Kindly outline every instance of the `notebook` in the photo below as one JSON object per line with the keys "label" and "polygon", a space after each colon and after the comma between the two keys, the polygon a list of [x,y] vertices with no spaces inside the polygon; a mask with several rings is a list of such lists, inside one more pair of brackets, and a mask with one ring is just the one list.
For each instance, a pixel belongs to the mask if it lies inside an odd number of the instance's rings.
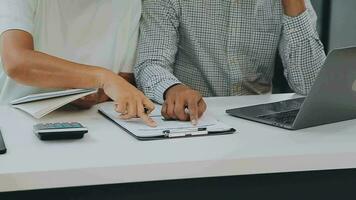
{"label": "notebook", "polygon": [[36,94],[31,95],[20,98],[15,100],[10,103],[13,107],[21,110],[29,114],[37,119],[41,118],[48,114],[65,105],[88,95],[96,93],[98,91],[95,89],[71,89],[69,90],[59,91],[46,93]]}
{"label": "notebook", "polygon": [[148,126],[143,123],[141,119],[137,118],[129,120],[123,120],[119,118],[119,114],[114,109],[114,102],[107,102],[99,105],[98,110],[102,115],[116,124],[121,128],[132,136],[139,140],[150,140],[165,139],[183,137],[208,136],[217,135],[234,134],[236,130],[213,117],[210,113],[205,113],[198,121],[197,127],[193,125],[189,122],[175,121],[168,121],[164,120],[160,113],[161,109],[161,106],[157,105],[155,110],[149,115],[157,122],[158,126],[153,128]]}

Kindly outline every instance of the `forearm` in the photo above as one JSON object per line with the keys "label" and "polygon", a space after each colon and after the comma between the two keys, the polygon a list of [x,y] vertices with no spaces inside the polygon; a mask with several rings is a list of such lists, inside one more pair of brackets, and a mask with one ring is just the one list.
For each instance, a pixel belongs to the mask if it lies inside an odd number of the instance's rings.
{"label": "forearm", "polygon": [[300,94],[307,94],[312,86],[326,58],[323,45],[320,40],[316,28],[316,16],[312,7],[308,7],[307,11],[296,17],[290,17],[286,16],[284,17],[282,39],[280,45],[280,52],[285,70],[285,74],[288,80],[290,85],[294,91]]}
{"label": "forearm", "polygon": [[282,59],[285,70],[285,74],[291,88],[298,94],[307,95],[311,88],[324,62],[326,57],[321,44],[313,40],[305,41],[305,46],[298,46],[288,51],[284,51],[284,55],[282,55]]}
{"label": "forearm", "polygon": [[[19,83],[32,86],[44,88],[97,88],[101,87],[102,76],[110,72],[102,68],[75,63],[39,52],[31,50],[22,50],[11,56],[15,57],[9,60],[7,59],[3,59],[4,65],[11,70],[7,70],[9,75]],[[10,61],[16,59],[18,61]],[[7,66],[9,65],[17,65],[15,66]]]}
{"label": "forearm", "polygon": [[22,84],[43,88],[98,88],[102,87],[104,81],[115,76],[111,71],[95,66],[90,66],[72,62],[34,50],[34,45],[32,35],[24,31],[18,30],[9,30],[1,35],[2,49],[1,55],[3,67],[8,75],[13,79]]}
{"label": "forearm", "polygon": [[173,74],[166,69],[162,67],[157,64],[151,63],[142,63],[141,65],[137,65],[135,69],[135,75],[137,82],[138,87],[151,99],[152,99],[158,103],[162,104],[164,100],[163,95],[166,90],[173,85],[180,83],[181,83]]}
{"label": "forearm", "polygon": [[166,89],[179,82],[177,78],[173,74],[173,70],[179,43],[179,35],[178,31],[180,23],[179,20],[179,7],[176,1],[158,0],[160,1],[143,1],[142,17],[140,27],[140,32],[141,32],[139,41],[137,62],[134,71],[137,85],[143,90],[148,97],[159,103],[163,103],[163,94]]}

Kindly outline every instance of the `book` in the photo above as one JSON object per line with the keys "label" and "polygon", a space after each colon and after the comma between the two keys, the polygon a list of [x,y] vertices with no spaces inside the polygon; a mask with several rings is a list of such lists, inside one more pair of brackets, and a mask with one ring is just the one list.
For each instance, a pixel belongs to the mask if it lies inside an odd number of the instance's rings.
{"label": "book", "polygon": [[52,112],[63,106],[83,97],[96,93],[98,91],[95,89],[72,89],[68,90],[36,94],[29,95],[15,100],[10,103],[13,107],[23,111],[29,114],[35,118],[39,119]]}
{"label": "book", "polygon": [[127,120],[122,120],[119,116],[120,114],[115,111],[113,102],[106,102],[98,105],[98,111],[104,116],[116,124],[132,136],[139,140],[149,140],[164,139],[182,137],[186,137],[220,135],[231,134],[235,132],[236,130],[216,119],[214,116],[207,112],[198,120],[198,124],[196,126],[192,125],[190,121],[179,121],[165,120],[160,113],[161,107],[160,105],[156,105],[156,109],[149,116],[158,123],[157,127],[150,127],[144,124],[142,120],[138,118]]}

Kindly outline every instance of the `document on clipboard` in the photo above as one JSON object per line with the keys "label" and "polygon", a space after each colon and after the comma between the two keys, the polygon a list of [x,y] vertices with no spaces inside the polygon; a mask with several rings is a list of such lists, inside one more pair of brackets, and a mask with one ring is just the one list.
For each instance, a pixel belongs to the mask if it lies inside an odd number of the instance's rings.
{"label": "document on clipboard", "polygon": [[150,114],[150,117],[154,119],[158,123],[157,127],[149,127],[143,123],[141,119],[123,120],[119,118],[119,114],[114,109],[114,102],[106,102],[98,106],[99,113],[116,124],[125,131],[134,137],[139,140],[152,140],[185,137],[207,136],[232,134],[236,132],[236,130],[214,118],[213,116],[206,112],[198,121],[197,127],[193,125],[189,122],[173,121],[168,121],[164,120],[160,113],[161,106],[157,106],[154,112]]}

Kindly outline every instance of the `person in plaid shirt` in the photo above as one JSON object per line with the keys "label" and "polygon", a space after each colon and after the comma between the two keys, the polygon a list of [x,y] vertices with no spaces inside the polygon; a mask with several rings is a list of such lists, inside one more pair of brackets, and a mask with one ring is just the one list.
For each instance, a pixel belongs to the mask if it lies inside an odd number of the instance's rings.
{"label": "person in plaid shirt", "polygon": [[260,94],[270,93],[272,88],[272,81],[276,56],[278,52],[282,59],[285,75],[291,88],[297,93],[304,95],[308,93],[326,57],[316,29],[316,15],[309,0],[143,0],[143,12],[141,20],[140,36],[138,48],[138,59],[134,71],[138,86],[150,98],[159,103],[163,104],[161,113],[167,119],[190,120],[194,125],[207,108],[202,96],[222,96]]}

